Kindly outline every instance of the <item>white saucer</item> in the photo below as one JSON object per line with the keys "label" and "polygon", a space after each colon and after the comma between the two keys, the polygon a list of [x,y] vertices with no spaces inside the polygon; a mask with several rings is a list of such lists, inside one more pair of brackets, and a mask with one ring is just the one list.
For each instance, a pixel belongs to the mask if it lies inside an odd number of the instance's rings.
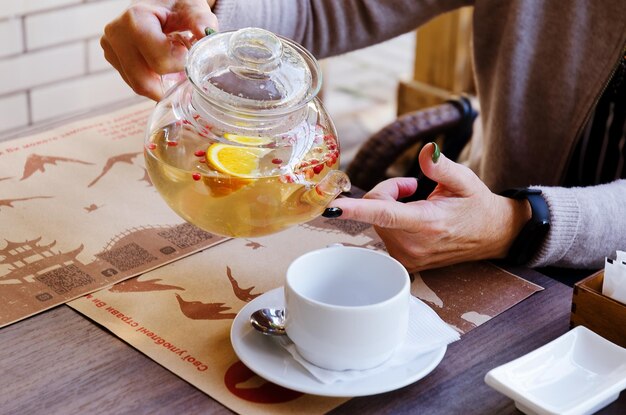
{"label": "white saucer", "polygon": [[261,334],[252,328],[249,322],[249,318],[253,311],[266,307],[280,308],[284,306],[284,299],[283,288],[281,287],[267,292],[253,300],[243,307],[234,319],[231,330],[231,342],[235,352],[241,361],[256,374],[276,384],[299,392],[324,396],[341,397],[352,397],[370,395],[386,392],[400,388],[415,382],[430,373],[442,360],[447,348],[445,346],[423,355],[403,366],[393,367],[370,376],[350,381],[341,381],[330,384],[325,384],[318,381],[303,367],[293,359],[291,355],[278,344],[275,338]]}

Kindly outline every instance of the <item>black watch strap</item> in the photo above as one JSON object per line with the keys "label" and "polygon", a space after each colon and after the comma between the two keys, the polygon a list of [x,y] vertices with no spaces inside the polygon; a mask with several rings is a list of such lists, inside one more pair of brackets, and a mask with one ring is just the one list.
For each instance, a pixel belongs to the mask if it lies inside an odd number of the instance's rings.
{"label": "black watch strap", "polygon": [[507,256],[507,261],[517,265],[525,264],[532,258],[539,248],[550,228],[550,214],[548,206],[539,189],[519,188],[505,190],[500,195],[515,199],[527,199],[530,204],[532,212],[532,217],[524,226],[515,240],[512,245]]}

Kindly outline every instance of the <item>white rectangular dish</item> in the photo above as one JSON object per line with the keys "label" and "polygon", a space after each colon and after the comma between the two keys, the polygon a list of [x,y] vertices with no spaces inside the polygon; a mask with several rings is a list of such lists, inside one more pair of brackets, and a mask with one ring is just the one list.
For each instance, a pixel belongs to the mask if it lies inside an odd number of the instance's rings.
{"label": "white rectangular dish", "polygon": [[488,385],[514,400],[517,408],[527,414],[547,414],[578,415],[594,413],[615,400],[626,386],[626,349],[612,343],[583,326],[578,326],[551,342],[521,357],[493,369],[486,374],[485,381]]}

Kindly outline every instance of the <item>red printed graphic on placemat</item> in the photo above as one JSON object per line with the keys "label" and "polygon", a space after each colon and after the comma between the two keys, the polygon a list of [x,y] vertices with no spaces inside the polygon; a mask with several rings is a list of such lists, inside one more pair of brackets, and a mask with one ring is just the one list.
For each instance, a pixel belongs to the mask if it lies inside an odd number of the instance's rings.
{"label": "red printed graphic on placemat", "polygon": [[254,250],[258,249],[262,247],[263,247],[263,245],[257,242],[253,241],[248,241],[246,244],[246,246],[251,248]]}
{"label": "red printed graphic on placemat", "polygon": [[99,206],[93,203],[83,208],[88,213],[90,213],[97,210],[99,208],[103,206]]}
{"label": "red printed graphic on placemat", "polygon": [[36,154],[30,154],[25,162],[23,175],[20,180],[25,180],[38,171],[42,173],[46,171],[45,169],[48,164],[56,166],[58,162],[62,162],[75,163],[87,165],[92,165],[95,163],[86,162],[81,160],[63,157],[47,156],[43,156]]}
{"label": "red printed graphic on placemat", "polygon": [[53,197],[51,196],[35,196],[31,197],[18,198],[10,199],[6,199],[0,200],[0,208],[3,206],[12,208],[13,206],[14,208],[13,203],[19,202],[23,202],[35,199],[48,199]]}
{"label": "red printed graphic on placemat", "polygon": [[[250,402],[268,404],[274,404],[288,402],[296,399],[304,395],[303,393],[284,388],[273,383],[269,382],[258,376],[241,362],[241,361],[237,361],[230,366],[226,372],[224,378],[224,382],[227,388],[231,393],[240,398]],[[242,386],[246,383],[254,382],[256,384],[249,386]]]}
{"label": "red printed graphic on placemat", "polygon": [[232,286],[234,293],[236,297],[243,301],[248,302],[257,297],[262,293],[256,294],[252,294],[251,291],[256,287],[254,286],[245,289],[241,288],[235,278],[233,277],[231,269],[228,265],[226,268],[227,270],[226,272],[229,280]]}
{"label": "red printed graphic on placemat", "polygon": [[[221,302],[210,302],[206,303],[199,301],[188,301],[184,299],[178,294],[176,294],[180,309],[184,315],[191,319],[198,320],[211,320],[234,319],[237,313],[226,313],[226,311],[233,309]],[[262,294],[263,293],[255,294],[250,293],[256,287],[254,286],[247,288],[241,288],[233,275],[231,268],[227,265],[226,270],[226,274],[236,297],[241,301],[248,302]]]}
{"label": "red printed graphic on placemat", "polygon": [[91,187],[99,181],[103,177],[113,168],[115,164],[119,163],[134,164],[133,159],[143,153],[139,152],[131,153],[122,154],[108,158],[103,168],[101,173],[93,180],[89,183],[87,187]]}
{"label": "red printed graphic on placemat", "polygon": [[146,182],[148,186],[153,186],[153,184],[149,176],[147,169],[143,168],[144,172],[144,176],[140,179],[138,180],[140,181],[144,181]]}
{"label": "red printed graphic on placemat", "polygon": [[225,306],[225,303],[205,303],[198,301],[185,301],[179,294],[175,294],[177,299],[182,313],[189,318],[195,320],[211,320],[234,319],[237,313],[224,313],[232,308]]}
{"label": "red printed graphic on placemat", "polygon": [[169,290],[185,290],[184,288],[177,286],[159,283],[160,279],[153,279],[141,281],[136,277],[112,286],[108,291],[116,293],[131,292],[149,292]]}

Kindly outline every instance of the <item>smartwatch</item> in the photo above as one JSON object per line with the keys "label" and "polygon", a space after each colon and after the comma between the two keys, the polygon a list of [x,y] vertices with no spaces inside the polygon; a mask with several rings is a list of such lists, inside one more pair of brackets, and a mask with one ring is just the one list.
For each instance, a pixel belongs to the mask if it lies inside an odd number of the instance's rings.
{"label": "smartwatch", "polygon": [[531,219],[526,223],[513,243],[506,258],[507,261],[516,265],[521,265],[527,263],[537,251],[548,232],[550,228],[550,214],[548,206],[542,194],[541,190],[537,189],[521,188],[507,189],[499,195],[517,200],[526,199],[530,203],[532,214]]}

